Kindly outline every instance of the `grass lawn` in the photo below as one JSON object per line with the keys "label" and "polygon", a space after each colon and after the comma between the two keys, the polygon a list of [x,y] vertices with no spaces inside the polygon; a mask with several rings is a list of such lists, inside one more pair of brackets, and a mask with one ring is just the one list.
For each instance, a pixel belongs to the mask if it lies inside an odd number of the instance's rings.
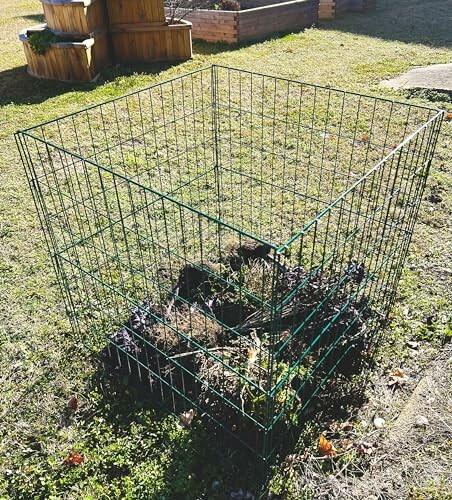
{"label": "grass lawn", "polygon": [[[13,138],[15,131],[212,63],[217,63],[430,106],[452,108],[451,96],[444,93],[393,91],[379,86],[379,82],[415,66],[450,62],[452,55],[450,27],[451,0],[378,0],[378,11],[364,15],[355,13],[300,33],[242,47],[195,43],[193,61],[173,66],[159,64],[144,68],[116,67],[106,72],[99,83],[79,86],[34,80],[25,73],[25,59],[16,35],[21,28],[41,22],[39,0],[2,0],[0,19],[0,319],[0,498],[147,498],[166,499],[229,498],[245,498],[248,491],[256,495],[269,489],[280,498],[310,498],[331,468],[323,467],[315,478],[305,482],[299,469],[290,468],[294,456],[316,453],[317,434],[328,424],[320,419],[305,428],[297,445],[265,479],[256,462],[243,451],[230,449],[201,429],[191,432],[180,428],[173,419],[150,407],[124,379],[105,373],[100,364],[72,335]],[[355,410],[361,415],[383,414],[388,421],[394,418],[416,384],[451,335],[450,263],[452,122],[444,123],[391,324],[380,351],[367,406]],[[410,491],[414,498],[446,498],[447,481],[442,472],[426,478],[419,469],[417,478],[407,477],[403,492]],[[383,400],[377,389],[382,372],[400,365],[411,374],[406,388]],[[350,453],[335,466],[357,476],[364,474],[367,462]],[[73,450],[86,456],[84,465],[71,467],[62,463]],[[81,403],[76,413],[67,408],[67,400],[76,393]],[[416,355],[406,346],[407,339],[420,343]],[[363,427],[355,431],[361,439],[372,431]],[[434,440],[432,456],[441,461],[438,445]]]}

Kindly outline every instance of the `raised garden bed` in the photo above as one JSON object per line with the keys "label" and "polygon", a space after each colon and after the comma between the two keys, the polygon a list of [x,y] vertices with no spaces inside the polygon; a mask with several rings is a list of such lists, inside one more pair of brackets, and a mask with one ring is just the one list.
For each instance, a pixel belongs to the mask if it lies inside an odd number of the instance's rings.
{"label": "raised garden bed", "polygon": [[146,23],[134,25],[132,24],[111,26],[110,31],[113,45],[113,49],[117,60],[122,63],[135,62],[144,62],[186,60],[192,58],[192,53],[191,32],[192,24],[182,19],[178,24]]}
{"label": "raised garden bed", "polygon": [[47,24],[37,26],[22,30],[19,35],[19,39],[23,42],[24,49],[28,65],[27,71],[31,75],[38,78],[53,79],[69,82],[87,82],[94,81],[102,70],[111,63],[111,57],[107,34],[103,33],[93,35],[88,38],[74,34],[55,35],[59,41],[52,42],[44,51],[40,53],[33,49],[30,42],[30,37],[34,34],[44,32],[47,28]]}
{"label": "raised garden bed", "polygon": [[200,9],[187,14],[183,17],[193,23],[192,37],[196,39],[200,39],[210,42],[238,43],[243,41],[263,39],[274,33],[299,31],[312,25],[318,18],[318,0],[298,0],[287,2],[280,2],[273,0],[246,0],[241,3],[241,10],[237,11],[216,10]]}
{"label": "raised garden bed", "polygon": [[128,24],[157,23],[161,24],[166,21],[164,9],[162,1],[136,0],[107,0],[107,7],[110,26]]}
{"label": "raised garden bed", "polygon": [[107,0],[107,6],[110,30],[114,53],[117,60],[123,63],[135,62],[142,63],[161,61],[187,60],[192,57],[191,30],[192,26],[190,22],[183,20],[171,23],[166,19],[163,1],[135,0]]}
{"label": "raised garden bed", "polygon": [[56,31],[62,32],[82,34],[87,34],[106,30],[108,24],[104,0],[41,0],[46,21],[49,28]]}

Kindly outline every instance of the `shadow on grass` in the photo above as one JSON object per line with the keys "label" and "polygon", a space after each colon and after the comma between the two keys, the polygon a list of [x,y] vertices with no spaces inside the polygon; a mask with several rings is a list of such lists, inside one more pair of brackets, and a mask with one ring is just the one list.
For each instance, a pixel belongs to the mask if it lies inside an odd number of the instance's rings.
{"label": "shadow on grass", "polygon": [[175,417],[154,401],[148,385],[138,381],[137,377],[106,365],[97,372],[92,381],[92,386],[102,397],[98,402],[96,416],[112,429],[113,436],[126,435],[133,436],[136,428],[146,422],[146,415],[152,419],[147,425],[154,441],[153,445],[154,457],[147,457],[145,438],[132,467],[118,468],[115,463],[99,463],[95,466],[110,480],[114,479],[128,483],[136,474],[136,470],[142,460],[148,460],[150,468],[158,468],[160,475],[159,485],[143,491],[144,496],[149,498],[188,499],[207,498],[211,499],[230,498],[231,492],[243,491],[245,495],[237,498],[244,499],[247,491],[260,494],[265,486],[268,469],[252,452],[242,447],[225,433],[206,425],[197,418],[190,430],[183,428]]}
{"label": "shadow on grass", "polygon": [[[154,457],[147,458],[145,439],[138,447],[134,465],[130,467],[118,467],[114,460],[106,460],[104,455],[100,462],[93,465],[97,474],[105,476],[110,481],[123,482],[124,486],[136,480],[136,470],[141,461],[155,462],[146,474],[151,474],[154,467],[160,470],[161,477],[158,489],[142,490],[147,498],[172,498],[185,500],[203,498],[215,499],[234,498],[239,500],[263,498],[278,498],[271,495],[268,488],[272,473],[272,466],[279,463],[292,453],[302,453],[313,435],[302,435],[306,424],[318,424],[346,419],[365,403],[365,376],[363,371],[360,381],[350,385],[350,379],[344,385],[344,377],[339,377],[319,396],[313,399],[309,411],[303,414],[299,425],[285,435],[275,436],[282,443],[277,457],[267,464],[225,432],[217,429],[201,418],[195,417],[191,430],[183,429],[176,418],[159,405],[151,395],[148,384],[139,381],[138,377],[124,369],[113,368],[110,363],[102,364],[92,380],[92,387],[102,397],[98,400],[96,416],[111,430],[114,436],[126,435],[137,441],[136,427],[146,422],[144,415],[152,415],[152,421],[148,426],[150,432],[156,436],[153,448],[156,455],[165,458],[161,461]],[[87,443],[89,450],[95,443]]]}
{"label": "shadow on grass", "polygon": [[69,92],[76,91],[89,92],[106,83],[113,81],[117,78],[141,73],[151,75],[159,73],[179,64],[167,62],[169,63],[158,63],[143,65],[135,65],[131,66],[119,65],[106,69],[95,83],[68,83],[51,80],[35,78],[27,74],[26,66],[22,66],[10,69],[0,72],[0,106],[11,104],[39,104],[49,99]]}
{"label": "shadow on grass", "polygon": [[452,47],[452,35],[450,17],[452,2],[448,0],[377,0],[377,9],[362,13],[348,13],[341,18],[330,22],[322,23],[322,29],[335,30],[388,40],[419,44],[441,48],[447,48]]}
{"label": "shadow on grass", "polygon": [[45,19],[44,14],[28,14],[30,15],[17,16],[18,19],[24,19],[37,24],[44,23],[45,21]]}

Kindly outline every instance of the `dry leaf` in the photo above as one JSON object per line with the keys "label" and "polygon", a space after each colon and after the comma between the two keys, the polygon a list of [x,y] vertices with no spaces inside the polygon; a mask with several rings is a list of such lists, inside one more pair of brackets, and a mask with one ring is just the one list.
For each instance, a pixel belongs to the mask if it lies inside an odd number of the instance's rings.
{"label": "dry leaf", "polygon": [[336,456],[337,455],[337,451],[333,444],[323,435],[325,434],[320,434],[319,438],[318,447],[319,451],[322,456],[327,456],[332,458]]}
{"label": "dry leaf", "polygon": [[345,450],[349,450],[352,446],[353,448],[354,444],[352,440],[347,438],[344,438],[339,441],[340,449]]}
{"label": "dry leaf", "polygon": [[357,445],[356,449],[359,454],[366,455],[370,455],[374,450],[374,446],[370,443],[363,441]]}
{"label": "dry leaf", "polygon": [[389,378],[388,385],[390,387],[395,386],[395,387],[404,385],[405,384],[409,377],[405,374],[403,370],[399,368],[396,368],[392,373]]}
{"label": "dry leaf", "polygon": [[186,428],[190,429],[192,425],[193,420],[196,415],[196,411],[193,409],[191,409],[187,411],[182,413],[179,417],[180,419],[180,423]]}
{"label": "dry leaf", "polygon": [[421,415],[418,415],[415,420],[415,425],[416,427],[425,428],[429,425],[429,421],[428,420],[425,416]]}
{"label": "dry leaf", "polygon": [[336,432],[336,433],[341,431],[345,432],[350,431],[352,430],[354,426],[353,422],[347,421],[343,422],[333,422],[329,427],[332,432]]}
{"label": "dry leaf", "polygon": [[256,359],[257,359],[258,351],[259,350],[254,347],[250,347],[247,353],[248,363],[251,364],[255,363]]}
{"label": "dry leaf", "polygon": [[76,396],[72,396],[68,401],[67,403],[67,407],[72,410],[75,411],[78,409],[79,404],[78,399]]}
{"label": "dry leaf", "polygon": [[295,463],[298,459],[298,455],[296,454],[291,454],[287,455],[284,461],[284,465],[289,468],[291,468]]}
{"label": "dry leaf", "polygon": [[369,142],[370,137],[369,134],[365,133],[363,134],[362,135],[360,140],[365,143]]}
{"label": "dry leaf", "polygon": [[248,362],[249,364],[253,364],[256,361],[259,349],[261,345],[261,341],[257,334],[256,330],[252,329],[250,333],[250,338],[254,341],[254,345],[248,348],[247,354]]}
{"label": "dry leaf", "polygon": [[64,464],[67,465],[77,465],[81,464],[85,461],[85,457],[81,454],[78,452],[74,452],[74,451],[70,453],[69,457],[68,457],[64,460]]}

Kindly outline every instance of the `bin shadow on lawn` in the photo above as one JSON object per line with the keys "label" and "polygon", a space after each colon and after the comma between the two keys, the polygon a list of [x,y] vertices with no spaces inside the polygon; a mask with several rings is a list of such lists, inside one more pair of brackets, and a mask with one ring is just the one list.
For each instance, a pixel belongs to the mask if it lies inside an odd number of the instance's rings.
{"label": "bin shadow on lawn", "polygon": [[[163,498],[269,498],[268,482],[271,477],[271,467],[292,453],[302,453],[312,438],[312,425],[317,426],[330,422],[348,420],[365,402],[365,390],[367,386],[367,372],[361,372],[361,376],[346,393],[341,390],[341,382],[332,384],[313,402],[311,411],[303,415],[299,426],[290,430],[290,436],[276,436],[284,441],[280,454],[267,466],[255,455],[223,431],[217,430],[197,415],[190,429],[184,431],[177,418],[173,417],[155,401],[147,384],[124,367],[119,369],[106,360],[106,350],[100,357],[99,369],[92,379],[92,387],[101,397],[97,402],[96,416],[101,417],[106,424],[112,426],[113,435],[133,435],[133,428],[143,420],[143,414],[152,415],[152,427],[149,432],[158,434],[154,457],[147,457],[145,450],[143,456],[136,456],[137,462],[155,460],[157,468],[161,468],[163,489],[157,492]],[[119,470],[112,464],[98,464],[108,478],[128,481],[132,471],[127,468]],[[173,421],[173,430],[168,432],[168,421]],[[161,464],[155,456],[167,457]],[[311,435],[304,434],[304,428],[310,428]],[[315,437],[318,431],[315,426]]]}

